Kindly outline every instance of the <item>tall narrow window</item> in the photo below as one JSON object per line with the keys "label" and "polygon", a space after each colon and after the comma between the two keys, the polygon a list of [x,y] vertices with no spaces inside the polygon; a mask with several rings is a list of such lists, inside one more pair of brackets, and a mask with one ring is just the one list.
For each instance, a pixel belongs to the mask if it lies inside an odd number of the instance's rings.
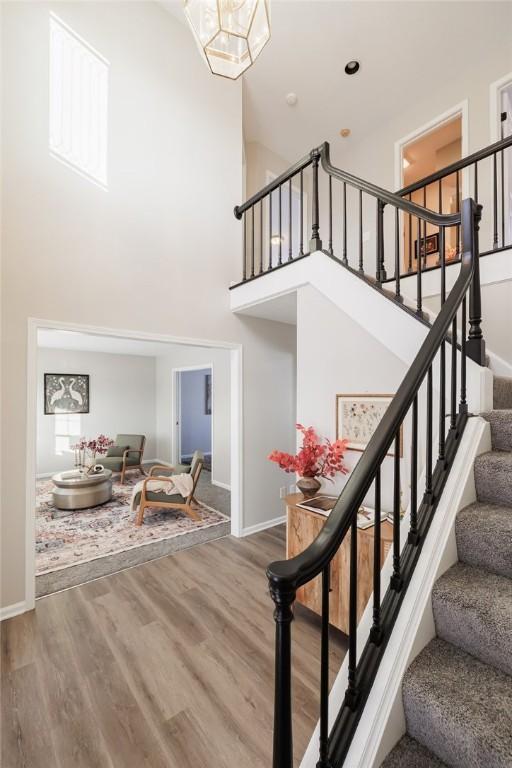
{"label": "tall narrow window", "polygon": [[108,80],[109,62],[77,35],[54,14],[50,14],[50,78],[49,109],[49,147],[52,155],[103,186],[107,186],[107,134]]}

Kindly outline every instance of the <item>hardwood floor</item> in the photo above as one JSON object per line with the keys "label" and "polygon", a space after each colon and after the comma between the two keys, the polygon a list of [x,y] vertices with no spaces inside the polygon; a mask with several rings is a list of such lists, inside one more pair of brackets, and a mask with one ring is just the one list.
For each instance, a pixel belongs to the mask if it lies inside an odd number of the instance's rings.
{"label": "hardwood floor", "polygon": [[[279,527],[238,541],[229,536],[39,600],[34,612],[2,622],[2,766],[8,768],[271,768],[273,701],[273,666],[274,632],[271,601],[267,593],[265,568],[270,561],[284,557],[284,528]],[[302,755],[318,717],[319,619],[298,605],[293,631],[296,762]],[[331,671],[334,677],[345,652],[345,637],[333,629]]]}

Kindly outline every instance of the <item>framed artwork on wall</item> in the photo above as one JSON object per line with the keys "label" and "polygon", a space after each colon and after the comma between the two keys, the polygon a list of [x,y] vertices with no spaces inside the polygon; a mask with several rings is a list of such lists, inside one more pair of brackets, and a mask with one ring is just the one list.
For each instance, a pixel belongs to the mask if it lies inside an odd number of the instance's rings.
{"label": "framed artwork on wall", "polygon": [[73,413],[89,413],[89,375],[85,374],[74,374],[44,373],[44,413],[47,415],[62,413],[68,414]]}
{"label": "framed artwork on wall", "polygon": [[[356,451],[363,452],[376,429],[394,396],[389,394],[337,394],[336,399],[336,438],[348,440],[348,449]],[[400,429],[400,457],[403,457],[403,424]],[[387,455],[394,456],[394,443]]]}
{"label": "framed artwork on wall", "polygon": [[211,380],[211,373],[205,375],[205,415],[211,415],[212,411],[212,403]]}

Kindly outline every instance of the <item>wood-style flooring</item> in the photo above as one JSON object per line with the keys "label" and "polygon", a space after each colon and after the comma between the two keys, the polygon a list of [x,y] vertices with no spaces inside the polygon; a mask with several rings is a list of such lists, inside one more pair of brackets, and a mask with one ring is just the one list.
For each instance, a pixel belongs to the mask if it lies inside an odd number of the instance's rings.
{"label": "wood-style flooring", "polygon": [[[226,537],[39,600],[36,611],[2,622],[2,768],[271,768],[273,705],[274,626],[265,575],[267,563],[285,556],[284,529],[280,527],[239,540]],[[298,606],[293,628],[294,692],[295,711],[294,732],[297,765],[318,718],[319,618]],[[345,637],[333,629],[331,658],[332,676],[338,670],[345,651]]]}

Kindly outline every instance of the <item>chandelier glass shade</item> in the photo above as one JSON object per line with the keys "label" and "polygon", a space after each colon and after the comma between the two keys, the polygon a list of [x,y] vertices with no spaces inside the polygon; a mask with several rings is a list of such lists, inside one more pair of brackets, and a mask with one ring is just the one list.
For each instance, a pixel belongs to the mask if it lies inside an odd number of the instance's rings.
{"label": "chandelier glass shade", "polygon": [[252,65],[270,38],[270,17],[269,0],[184,0],[184,11],[197,43],[205,58],[212,73],[232,79],[236,79]]}

